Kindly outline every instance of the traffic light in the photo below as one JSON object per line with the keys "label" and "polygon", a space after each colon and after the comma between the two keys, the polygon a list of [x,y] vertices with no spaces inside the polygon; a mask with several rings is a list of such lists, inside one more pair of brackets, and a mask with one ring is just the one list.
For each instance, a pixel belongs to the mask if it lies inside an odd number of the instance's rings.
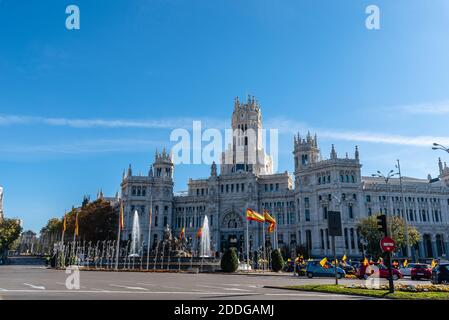
{"label": "traffic light", "polygon": [[379,231],[383,232],[386,237],[387,235],[387,224],[386,215],[380,215],[378,216],[377,217],[377,226]]}

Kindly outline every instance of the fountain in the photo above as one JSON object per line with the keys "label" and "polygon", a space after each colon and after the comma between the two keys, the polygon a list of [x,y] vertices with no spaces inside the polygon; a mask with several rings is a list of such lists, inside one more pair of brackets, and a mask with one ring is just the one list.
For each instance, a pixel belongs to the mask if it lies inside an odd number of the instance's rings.
{"label": "fountain", "polygon": [[200,240],[200,257],[210,257],[211,255],[210,240],[210,236],[208,218],[205,214],[202,228],[202,232]]}
{"label": "fountain", "polygon": [[[139,257],[138,249],[139,247],[140,229],[139,216],[137,210],[135,210],[134,214],[132,230],[131,245],[130,253],[129,257],[136,258],[134,257]],[[133,263],[134,265],[134,261],[133,259]]]}

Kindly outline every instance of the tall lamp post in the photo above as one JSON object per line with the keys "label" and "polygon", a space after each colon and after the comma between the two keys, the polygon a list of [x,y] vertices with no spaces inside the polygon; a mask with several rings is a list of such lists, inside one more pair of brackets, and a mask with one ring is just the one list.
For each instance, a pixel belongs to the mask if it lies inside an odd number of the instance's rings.
{"label": "tall lamp post", "polygon": [[398,158],[396,168],[398,169],[398,173],[400,181],[401,195],[403,210],[404,223],[405,233],[406,250],[407,254],[407,258],[411,258],[411,248],[409,243],[408,224],[408,219],[406,206],[405,201],[404,191],[401,171],[400,162]]}
{"label": "tall lamp post", "polygon": [[449,148],[446,147],[442,145],[437,143],[433,143],[432,151],[433,150],[442,150],[448,153],[449,153]]}

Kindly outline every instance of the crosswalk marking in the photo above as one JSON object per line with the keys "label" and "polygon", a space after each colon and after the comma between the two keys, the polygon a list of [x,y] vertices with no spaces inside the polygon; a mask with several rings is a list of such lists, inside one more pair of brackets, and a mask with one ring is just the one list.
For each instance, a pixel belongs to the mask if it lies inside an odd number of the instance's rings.
{"label": "crosswalk marking", "polygon": [[110,286],[115,287],[124,288],[126,289],[135,290],[148,291],[148,289],[140,287],[125,286],[121,285],[110,284]]}
{"label": "crosswalk marking", "polygon": [[38,286],[26,283],[22,283],[25,285],[30,287],[34,289],[43,290],[47,289],[43,286]]}

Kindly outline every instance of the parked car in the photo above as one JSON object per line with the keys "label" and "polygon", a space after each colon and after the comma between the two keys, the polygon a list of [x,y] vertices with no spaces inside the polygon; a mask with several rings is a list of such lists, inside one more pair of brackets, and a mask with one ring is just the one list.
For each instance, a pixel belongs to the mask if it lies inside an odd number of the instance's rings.
{"label": "parked car", "polygon": [[[308,278],[319,277],[335,277],[335,268],[332,264],[328,262],[324,266],[321,266],[320,261],[310,261],[307,265],[306,270],[306,274]],[[346,273],[342,268],[338,267],[337,268],[337,278],[341,278],[345,277]]]}
{"label": "parked car", "polygon": [[347,263],[345,264],[341,263],[340,262],[339,267],[344,270],[346,274],[354,275],[356,272],[356,268],[351,265]]}
{"label": "parked car", "polygon": [[408,267],[403,267],[399,268],[399,270],[403,275],[404,276],[411,276],[411,269],[417,264],[415,263],[410,263],[406,266]]}
{"label": "parked car", "polygon": [[449,263],[441,263],[432,269],[432,273],[431,280],[432,284],[449,284]]}
{"label": "parked car", "polygon": [[[374,266],[379,269],[379,278],[383,278],[388,279],[389,277],[389,272],[388,267],[382,264],[378,264]],[[356,273],[356,276],[361,279],[367,279],[370,275],[366,273],[366,267],[362,264]],[[398,269],[392,268],[392,276],[393,280],[397,280],[403,278],[402,274]]]}
{"label": "parked car", "polygon": [[414,265],[411,270],[411,279],[414,280],[419,280],[423,278],[426,279],[431,279],[432,275],[432,269],[429,265],[425,264],[414,264]]}

